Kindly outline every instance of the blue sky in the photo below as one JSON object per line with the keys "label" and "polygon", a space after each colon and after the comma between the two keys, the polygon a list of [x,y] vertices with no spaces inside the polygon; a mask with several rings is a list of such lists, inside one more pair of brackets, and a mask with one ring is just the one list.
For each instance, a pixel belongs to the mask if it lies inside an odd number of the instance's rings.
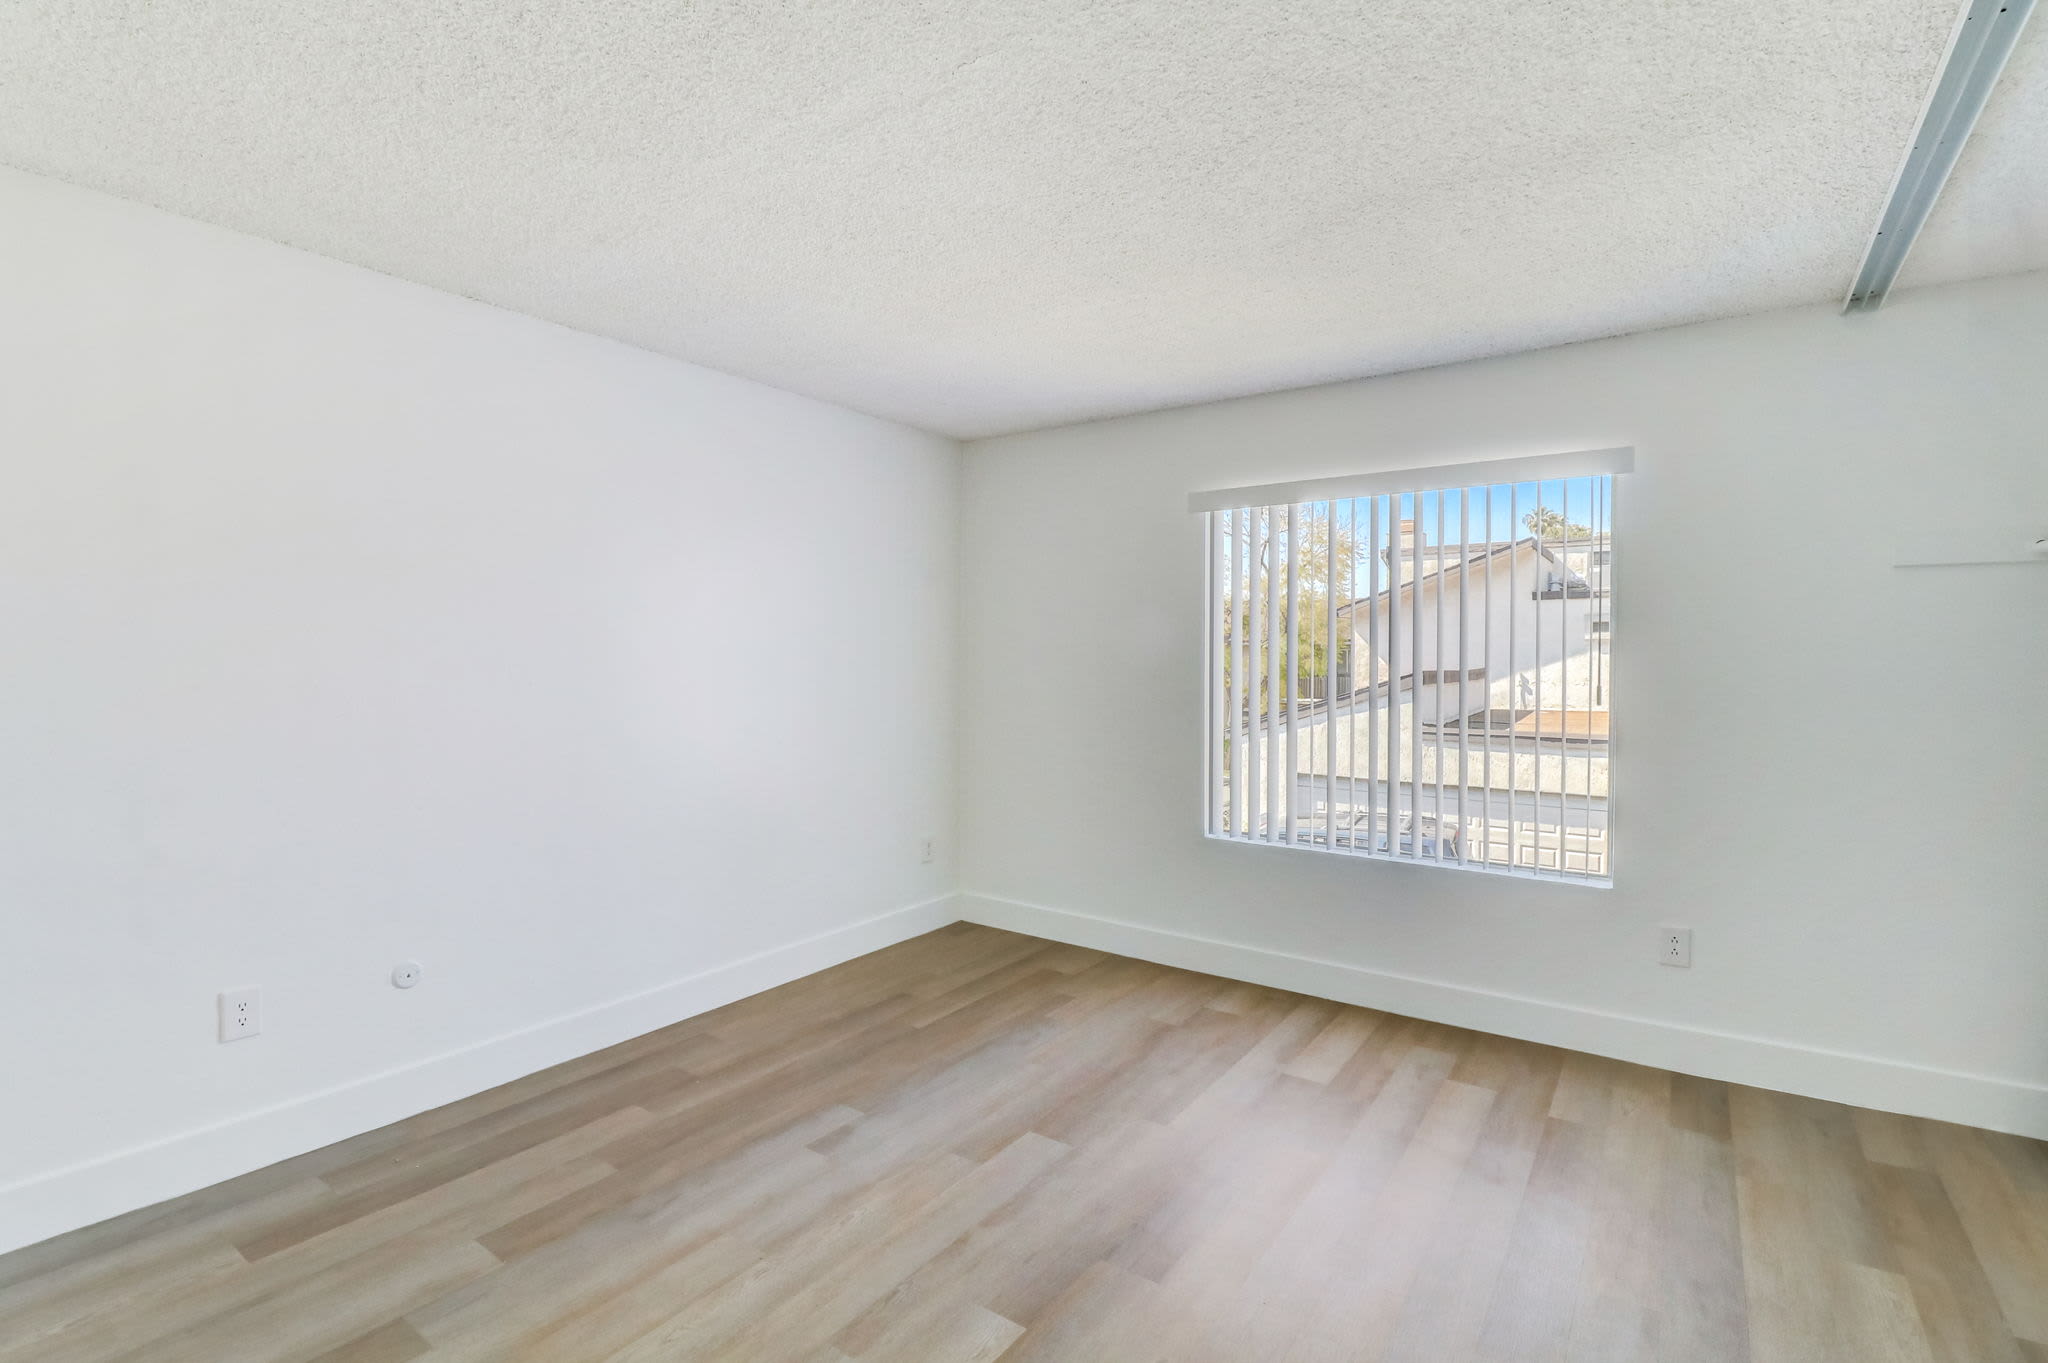
{"label": "blue sky", "polygon": [[[1465,536],[1465,499],[1470,497],[1470,542],[1478,543],[1524,537],[1528,532],[1521,519],[1539,505],[1566,513],[1569,522],[1602,531],[1611,529],[1611,480],[1598,476],[1493,486],[1490,516],[1487,488],[1395,495],[1381,499],[1380,545],[1367,546],[1373,498],[1336,502],[1340,528],[1354,512],[1359,517],[1361,558],[1384,547],[1399,520],[1417,518],[1424,545],[1440,543],[1438,516],[1442,512],[1441,543],[1457,544]],[[1330,503],[1312,504],[1318,520],[1328,513]],[[1362,593],[1364,587],[1354,584],[1354,595]],[[1360,584],[1367,579],[1361,564]]]}
{"label": "blue sky", "polygon": [[[1365,564],[1369,556],[1384,548],[1400,519],[1418,519],[1423,544],[1458,543],[1465,536],[1465,499],[1470,497],[1470,543],[1515,539],[1529,534],[1521,519],[1539,505],[1565,513],[1570,522],[1600,531],[1611,529],[1611,478],[1584,477],[1493,486],[1490,514],[1486,487],[1336,501],[1339,528],[1346,528],[1354,512],[1359,521],[1360,583],[1366,582]],[[1367,545],[1374,500],[1382,507],[1379,544]],[[1307,504],[1318,523],[1328,514],[1331,502]],[[1226,534],[1234,533],[1234,517],[1226,521]],[[1353,595],[1361,594],[1364,587],[1355,585]],[[1441,541],[1438,518],[1442,514]]]}
{"label": "blue sky", "polygon": [[[1595,487],[1607,479],[1587,477],[1498,486],[1493,489],[1493,513],[1490,531],[1487,526],[1487,488],[1420,493],[1423,543],[1433,544],[1439,541],[1437,518],[1441,499],[1444,520],[1442,540],[1452,543],[1460,541],[1464,498],[1469,495],[1472,505],[1471,540],[1514,538],[1527,533],[1520,519],[1538,504],[1564,512],[1572,523],[1608,530],[1612,520],[1604,503],[1596,509]],[[1396,520],[1412,517],[1417,498],[1413,494],[1401,496]],[[1361,501],[1360,510],[1370,513]]]}

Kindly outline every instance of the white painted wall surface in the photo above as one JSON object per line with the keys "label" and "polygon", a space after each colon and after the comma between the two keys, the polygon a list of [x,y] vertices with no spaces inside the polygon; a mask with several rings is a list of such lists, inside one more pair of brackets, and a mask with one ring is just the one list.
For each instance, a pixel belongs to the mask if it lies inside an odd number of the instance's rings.
{"label": "white painted wall surface", "polygon": [[[1772,314],[1353,383],[1021,435],[969,445],[963,494],[963,820],[963,900],[968,916],[1421,1014],[1704,1073],[2048,1135],[2048,888],[2037,852],[2048,817],[2048,564],[1905,570],[1890,565],[1897,528],[1915,519],[1946,530],[2048,510],[2048,273],[1903,294],[1878,315],[1843,320],[1828,307]],[[1188,491],[1494,456],[1619,445],[1637,446],[1639,473],[1617,480],[1616,888],[1601,891],[1206,841],[1200,834],[1202,527],[1184,508]],[[1692,970],[1652,963],[1658,923],[1697,929]],[[1731,581],[1700,574],[1732,553],[1744,567]]]}
{"label": "white painted wall surface", "polygon": [[[0,1250],[333,1140],[949,920],[950,856],[919,864],[923,835],[950,849],[953,550],[958,451],[952,442],[343,265],[35,178],[0,171],[0,912]],[[214,1041],[216,990],[261,987],[266,1034],[230,1045]],[[400,993],[386,975],[405,956],[425,963],[425,984]]]}

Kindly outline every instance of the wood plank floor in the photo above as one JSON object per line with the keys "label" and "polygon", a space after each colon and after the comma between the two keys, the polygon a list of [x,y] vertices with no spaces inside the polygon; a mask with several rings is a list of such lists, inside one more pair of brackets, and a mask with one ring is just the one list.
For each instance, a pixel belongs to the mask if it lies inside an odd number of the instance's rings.
{"label": "wood plank floor", "polygon": [[745,1360],[749,1363],[1233,1363],[1688,1360],[1710,1363],[2048,1363],[2048,1145],[1684,1077],[959,924],[645,1037],[165,1205],[0,1258],[0,1363],[397,1363]]}

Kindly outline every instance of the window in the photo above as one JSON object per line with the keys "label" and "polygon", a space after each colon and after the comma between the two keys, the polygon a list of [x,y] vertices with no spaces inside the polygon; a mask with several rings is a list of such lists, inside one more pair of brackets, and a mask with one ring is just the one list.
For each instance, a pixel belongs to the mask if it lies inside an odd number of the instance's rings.
{"label": "window", "polygon": [[1194,495],[1190,505],[1207,516],[1206,812],[1210,837],[1367,857],[1606,884],[1612,874],[1612,642],[1614,477],[1632,467],[1632,451],[1615,449]]}
{"label": "window", "polygon": [[[1460,677],[1460,672],[1454,668],[1440,673],[1434,669],[1425,669],[1420,675],[1420,684],[1426,686],[1442,683],[1455,683]],[[1463,670],[1464,679],[1470,681],[1484,681],[1486,674],[1485,667],[1476,667]],[[1404,684],[1408,683],[1412,678],[1403,677]]]}

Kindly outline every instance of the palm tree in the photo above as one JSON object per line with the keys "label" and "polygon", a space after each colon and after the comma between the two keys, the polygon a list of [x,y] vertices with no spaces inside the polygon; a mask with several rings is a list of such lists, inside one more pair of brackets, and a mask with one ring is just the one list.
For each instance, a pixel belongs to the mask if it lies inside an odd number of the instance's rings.
{"label": "palm tree", "polygon": [[1541,540],[1587,538],[1591,534],[1590,527],[1568,521],[1563,513],[1539,504],[1522,518],[1524,525]]}

